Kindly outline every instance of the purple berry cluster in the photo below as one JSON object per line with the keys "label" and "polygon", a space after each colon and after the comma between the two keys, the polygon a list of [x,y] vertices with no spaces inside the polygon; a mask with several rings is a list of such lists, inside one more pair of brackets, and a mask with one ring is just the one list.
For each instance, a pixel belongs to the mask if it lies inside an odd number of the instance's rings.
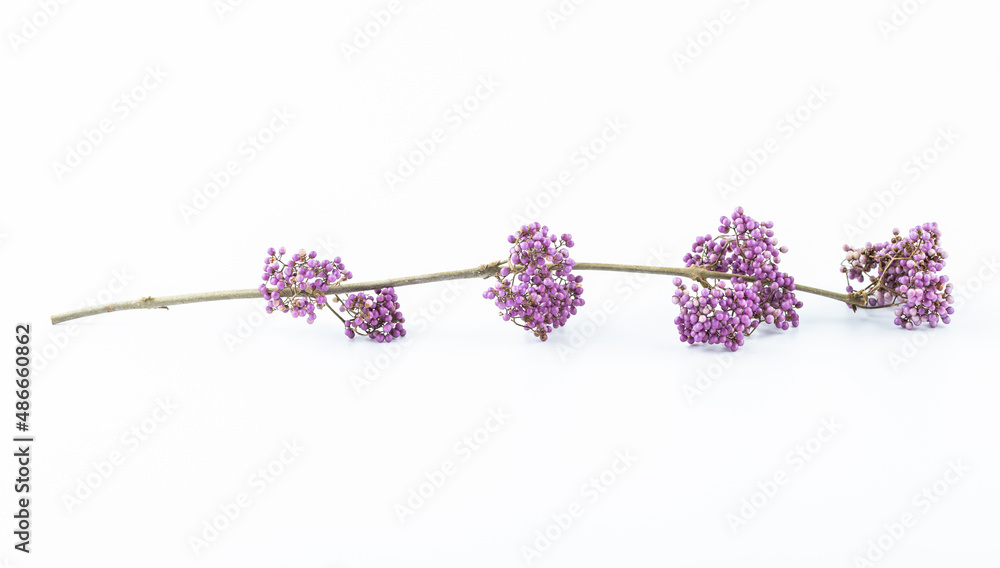
{"label": "purple berry cluster", "polygon": [[672,301],[680,306],[680,315],[674,319],[682,342],[722,343],[735,352],[743,343],[743,337],[753,332],[762,322],[784,330],[799,325],[798,310],[803,302],[796,300],[794,278],[778,269],[781,254],[787,252],[787,247],[777,247],[772,221],[758,222],[746,214],[742,207],[737,207],[731,217],[720,217],[719,236],[697,236],[690,252],[683,259],[687,267],[698,267],[713,271],[737,275],[729,280],[730,287],[720,280],[714,286],[703,280],[700,292],[694,284],[690,294],[677,278],[674,282],[676,288]]}
{"label": "purple berry cluster", "polygon": [[[356,335],[367,336],[376,341],[381,342],[405,335],[402,324],[405,320],[398,310],[399,304],[393,288],[377,289],[372,296],[364,293],[350,295],[345,302],[335,293],[337,286],[353,277],[352,273],[346,269],[339,255],[332,260],[317,260],[317,253],[313,251],[307,253],[304,249],[291,255],[288,261],[283,260],[287,250],[283,247],[276,249],[270,248],[264,262],[263,282],[258,289],[267,301],[266,312],[271,313],[277,310],[295,317],[304,317],[309,325],[315,321],[317,312],[326,307],[345,323],[345,335],[352,338]],[[333,308],[332,303],[340,303],[339,312],[347,314],[347,320]]]}
{"label": "purple berry cluster", "polygon": [[693,343],[723,344],[734,352],[744,343],[744,338],[758,325],[755,319],[755,306],[760,305],[760,299],[754,288],[736,278],[731,279],[731,286],[726,286],[726,280],[720,280],[715,287],[701,287],[696,283],[692,284],[690,293],[680,278],[674,278],[673,282],[676,288],[671,302],[681,306],[681,315],[674,319],[682,341]]}
{"label": "purple berry cluster", "polygon": [[346,301],[340,305],[339,310],[346,313],[349,317],[345,322],[345,334],[350,338],[360,335],[365,335],[378,342],[390,342],[395,338],[405,336],[406,332],[402,325],[405,319],[399,309],[398,299],[393,287],[381,289],[375,289],[373,295],[362,293],[349,295]]}
{"label": "purple berry cluster", "polygon": [[[952,285],[946,275],[940,273],[946,263],[947,253],[940,245],[941,233],[936,223],[925,223],[909,230],[907,236],[901,236],[899,229],[894,229],[892,239],[888,242],[873,244],[869,242],[864,247],[854,248],[844,244],[846,254],[841,269],[848,279],[847,293],[859,294],[869,308],[891,307],[896,305],[894,324],[910,330],[926,322],[932,328],[941,323],[950,323],[950,316],[954,311],[953,306]],[[867,278],[868,286],[856,292],[849,282],[856,281],[864,284]]]}
{"label": "purple berry cluster", "polygon": [[[671,300],[680,310],[674,321],[682,342],[720,344],[735,352],[762,323],[783,330],[798,326],[801,303],[796,297],[795,279],[778,268],[787,247],[779,247],[770,221],[758,222],[737,206],[732,215],[720,217],[717,235],[698,236],[683,259],[687,269],[668,269],[696,281],[688,286],[679,278],[673,278],[674,291]],[[906,329],[949,322],[954,310],[953,286],[942,272],[948,255],[940,245],[941,232],[935,222],[916,226],[905,235],[895,228],[891,241],[854,248],[844,244],[845,257],[840,270],[848,278],[847,297],[804,287],[800,289],[837,298],[855,309],[895,308],[895,324]],[[568,253],[575,244],[570,234],[549,234],[549,228],[534,221],[508,236],[509,259],[481,267],[474,272],[495,271],[496,283],[482,294],[495,303],[503,320],[511,321],[545,342],[552,330],[564,326],[584,303],[582,277],[573,273],[575,262]],[[327,308],[344,323],[347,337],[366,336],[377,342],[388,342],[406,335],[396,293],[391,286],[341,297],[337,292],[352,276],[340,259],[318,260],[316,252],[298,251],[285,260],[286,248],[269,248],[259,291],[267,301],[266,312],[280,311],[313,323],[319,310]],[[614,265],[579,265],[583,268],[622,268]],[[865,286],[858,291],[851,284],[856,281]]]}
{"label": "purple berry cluster", "polygon": [[582,276],[570,274],[575,263],[569,256],[568,249],[574,246],[571,234],[549,234],[549,228],[536,222],[522,227],[515,234],[508,236],[508,242],[512,244],[507,264],[501,267],[497,277],[498,283],[483,293],[484,298],[491,299],[500,310],[501,317],[506,321],[511,321],[529,331],[544,342],[551,330],[565,325],[569,317],[577,313],[577,308],[585,303],[581,296],[583,291]]}
{"label": "purple berry cluster", "polygon": [[[283,246],[276,251],[273,247],[268,249],[262,278],[265,282],[258,289],[268,302],[266,308],[267,314],[279,309],[282,313],[290,313],[292,317],[305,317],[308,324],[315,322],[317,308],[321,309],[328,302],[325,294],[334,286],[353,277],[350,271],[344,271],[344,265],[338,256],[333,261],[316,259],[317,254],[314,250],[308,253],[303,249],[292,255],[287,263],[282,259],[287,250]],[[287,289],[295,291],[292,295],[283,297],[282,292]],[[275,288],[269,289],[268,284]]]}

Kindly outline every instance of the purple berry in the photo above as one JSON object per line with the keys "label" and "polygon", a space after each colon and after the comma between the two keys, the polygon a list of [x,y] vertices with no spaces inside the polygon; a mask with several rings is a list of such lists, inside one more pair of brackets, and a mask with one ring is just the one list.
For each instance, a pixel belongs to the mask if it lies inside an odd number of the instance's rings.
{"label": "purple berry", "polygon": [[[288,263],[281,260],[287,249],[281,247],[276,254],[273,248],[268,249],[269,256],[265,260],[265,273],[262,278],[276,288],[270,289],[263,283],[258,289],[268,302],[266,309],[268,313],[279,310],[296,318],[304,317],[309,324],[315,322],[317,309],[325,307],[335,309],[327,293],[333,290],[333,303],[338,303],[337,310],[348,314],[345,325],[345,335],[352,338],[360,334],[380,342],[406,335],[401,323],[405,321],[398,309],[399,305],[393,289],[375,290],[375,295],[351,294],[345,303],[336,294],[336,286],[352,277],[350,271],[342,272],[344,267],[339,256],[332,261],[316,259],[316,251],[307,252],[303,249],[293,255]],[[292,294],[283,298],[280,291],[290,289]]]}
{"label": "purple berry", "polygon": [[[734,351],[743,345],[744,337],[750,335],[762,322],[783,330],[797,326],[799,320],[797,310],[803,303],[795,298],[794,278],[776,268],[785,247],[778,248],[771,229],[773,222],[759,223],[744,213],[743,207],[737,207],[732,216],[720,218],[719,235],[714,238],[710,234],[696,237],[691,249],[683,258],[687,267],[695,266],[714,271],[734,274],[727,287],[725,280],[720,280],[713,286],[699,288],[698,284],[692,284],[690,294],[679,278],[674,278],[675,293],[671,301],[680,307],[680,315],[674,319],[682,342],[721,344]],[[739,276],[751,276],[754,280],[748,280]]]}
{"label": "purple berry", "polygon": [[494,301],[504,321],[512,321],[545,342],[550,331],[566,324],[568,318],[577,313],[577,307],[585,304],[581,296],[583,289],[579,284],[582,280],[581,276],[570,275],[574,262],[569,258],[568,249],[573,245],[570,234],[564,234],[559,238],[549,232],[549,228],[536,222],[522,227],[513,235],[508,236],[508,242],[512,244],[508,263],[499,270],[497,277],[498,284],[484,292],[484,297]]}
{"label": "purple berry", "polygon": [[856,292],[848,285],[848,292],[858,294],[867,307],[876,308],[898,306],[894,311],[894,324],[909,330],[924,324],[934,328],[940,323],[950,323],[950,317],[954,312],[953,286],[946,275],[940,274],[946,263],[947,253],[940,245],[941,233],[936,223],[925,223],[910,229],[904,238],[897,227],[890,241],[875,244],[869,243],[857,248],[844,244],[845,257],[841,269],[849,283],[855,281],[867,285]]}

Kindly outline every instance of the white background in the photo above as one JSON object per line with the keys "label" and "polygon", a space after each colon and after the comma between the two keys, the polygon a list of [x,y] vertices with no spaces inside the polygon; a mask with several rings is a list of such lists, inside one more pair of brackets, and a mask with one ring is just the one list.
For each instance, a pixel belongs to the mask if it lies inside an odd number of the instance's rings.
{"label": "white background", "polygon": [[[400,2],[386,24],[387,2],[245,2],[226,12],[210,0],[163,3],[73,2],[45,12],[46,1],[12,0],[3,4],[0,252],[4,260],[3,343],[12,351],[14,324],[32,323],[31,556],[13,550],[13,444],[3,460],[5,559],[9,566],[524,566],[528,547],[542,550],[531,566],[857,566],[993,566],[1000,555],[995,352],[998,114],[1000,95],[999,4],[986,1],[709,2]],[[263,320],[259,302],[247,300],[102,315],[52,327],[48,317],[89,302],[257,286],[267,246],[303,247],[342,257],[358,281],[470,267],[506,256],[508,235],[524,216],[574,235],[577,261],[679,265],[694,236],[710,232],[738,204],[759,220],[774,220],[778,240],[791,249],[781,265],[802,283],[843,291],[842,244],[888,239],[891,229],[936,220],[942,229],[959,301],[952,325],[904,333],[885,312],[855,314],[835,301],[802,294],[801,327],[785,332],[760,330],[737,355],[677,341],[669,279],[585,272],[585,307],[544,344],[500,319],[480,280],[397,288],[410,333],[391,347],[344,337],[339,322],[325,314],[312,326],[279,314]],[[402,523],[396,508],[449,460],[455,473]],[[475,452],[458,448],[498,408],[509,417]],[[619,451],[635,457],[595,498],[581,489],[614,464]],[[439,128],[437,144],[401,184],[386,181]],[[13,380],[2,391],[3,429],[14,436]],[[234,159],[240,169],[219,192],[206,185]],[[233,521],[217,518],[243,492],[250,500]],[[59,166],[73,147],[87,153],[68,173]],[[741,166],[752,175],[731,190],[719,188]],[[279,132],[264,132],[276,111],[292,116]],[[240,151],[252,136],[270,140],[253,155]],[[759,167],[745,160],[765,145],[773,149]],[[579,513],[566,528],[551,528],[576,503]],[[88,147],[102,121],[110,130]],[[281,471],[264,484],[256,471]]]}

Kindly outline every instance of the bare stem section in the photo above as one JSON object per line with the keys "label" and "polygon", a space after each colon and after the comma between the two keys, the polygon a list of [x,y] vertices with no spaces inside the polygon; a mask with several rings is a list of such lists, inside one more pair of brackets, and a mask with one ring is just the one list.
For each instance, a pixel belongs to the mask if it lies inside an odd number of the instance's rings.
{"label": "bare stem section", "polygon": [[[104,313],[127,310],[167,308],[169,306],[203,302],[243,299],[263,299],[260,290],[248,289],[209,292],[157,297],[150,296],[138,299],[88,307],[51,316],[52,323],[56,324],[80,318]],[[481,265],[475,268],[364,282],[346,282],[333,288],[327,293],[346,294],[384,288],[460,279],[485,278],[497,273],[504,260]],[[291,289],[284,289],[280,295],[287,297],[292,296],[296,293]]]}
{"label": "bare stem section", "polygon": [[[51,316],[52,323],[57,324],[84,317],[105,313],[128,310],[165,308],[169,306],[203,302],[244,299],[263,299],[259,289],[244,289],[155,297],[149,296],[138,299],[88,307]],[[346,294],[370,290],[460,279],[485,278],[496,275],[507,260],[501,260],[466,269],[356,283],[347,282],[334,287],[327,293]],[[682,277],[701,282],[711,279],[733,279],[733,274],[716,272],[696,267],[686,267],[682,268],[600,263],[576,263],[572,270],[641,273]],[[852,306],[865,307],[863,299],[855,295],[848,295],[796,284],[796,291],[818,295],[840,301]],[[282,296],[291,296],[295,293],[290,288],[282,291]],[[752,281],[754,277],[743,277]]]}
{"label": "bare stem section", "polygon": [[[598,263],[576,263],[572,269],[577,270],[587,270],[640,273],[685,277],[698,282],[704,282],[708,279],[728,279],[738,276],[748,281],[756,280],[753,276],[738,275],[713,271],[697,267],[660,267],[637,265],[609,264]],[[863,308],[867,307],[863,298],[860,294],[844,294],[795,283],[795,291],[816,295],[840,301],[858,308]]]}

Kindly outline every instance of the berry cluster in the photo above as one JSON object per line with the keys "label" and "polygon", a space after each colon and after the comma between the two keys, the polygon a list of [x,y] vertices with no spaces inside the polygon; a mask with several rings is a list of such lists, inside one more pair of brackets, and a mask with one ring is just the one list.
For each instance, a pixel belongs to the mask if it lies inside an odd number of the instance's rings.
{"label": "berry cluster", "polygon": [[[277,250],[270,248],[264,262],[263,282],[258,289],[267,301],[266,312],[271,313],[276,310],[290,314],[294,317],[304,317],[309,324],[314,323],[318,309],[328,308],[344,322],[346,335],[352,338],[356,335],[368,336],[379,342],[388,341],[406,334],[402,325],[404,321],[393,288],[375,290],[373,296],[366,294],[351,294],[345,303],[335,292],[336,287],[354,276],[346,270],[339,256],[331,260],[317,260],[315,250],[307,253],[304,249],[293,254],[287,262],[283,258],[287,250],[282,247]],[[339,303],[339,312],[345,312],[349,319],[345,319],[330,304]]]}
{"label": "berry cluster", "polygon": [[[780,254],[788,251],[786,247],[777,247],[772,221],[758,222],[746,214],[742,207],[737,207],[731,218],[724,216],[720,218],[719,235],[713,238],[710,234],[697,237],[690,252],[683,257],[686,267],[700,267],[714,272],[729,273],[737,276],[730,279],[731,286],[727,288],[721,280],[714,287],[705,280],[700,294],[693,296],[675,279],[676,290],[672,301],[680,306],[680,315],[674,320],[683,342],[723,343],[734,351],[743,343],[741,336],[749,335],[763,322],[784,330],[798,325],[799,317],[796,310],[802,307],[802,302],[796,300],[794,278],[779,270]],[[692,285],[692,293],[698,289]]]}
{"label": "berry cluster", "polygon": [[[720,344],[735,352],[762,323],[784,331],[799,324],[798,310],[804,304],[796,298],[795,279],[778,268],[787,247],[778,247],[771,221],[757,222],[738,206],[730,217],[721,217],[717,235],[698,236],[683,260],[687,268],[679,272],[696,281],[689,286],[674,277],[672,301],[680,310],[674,321],[682,342]],[[848,279],[847,296],[823,292],[856,308],[895,308],[895,324],[906,329],[949,322],[954,310],[953,286],[942,272],[948,255],[940,246],[941,233],[936,223],[924,223],[903,235],[895,228],[891,241],[854,248],[844,244],[846,255],[840,270]],[[571,234],[551,235],[548,228],[534,221],[507,237],[510,245],[508,260],[496,263],[496,283],[482,294],[495,303],[503,320],[512,321],[544,342],[555,328],[563,327],[583,304],[582,276],[572,274],[575,263],[568,253],[574,244]],[[286,250],[270,248],[264,263],[263,282],[258,289],[267,302],[266,312],[280,311],[313,323],[319,310],[327,308],[343,321],[349,339],[361,334],[381,343],[407,335],[397,296],[393,287],[376,288],[372,293],[351,293],[344,299],[336,293],[343,282],[353,278],[339,258],[318,261],[316,252],[299,251],[284,261]],[[851,282],[861,282],[865,287],[856,291]],[[803,286],[804,291],[823,293]]]}
{"label": "berry cluster", "polygon": [[484,298],[494,300],[502,318],[533,332],[542,342],[553,329],[565,325],[569,317],[577,313],[577,308],[585,303],[581,296],[583,291],[582,276],[570,274],[575,263],[569,256],[568,249],[574,246],[571,234],[563,234],[557,238],[555,234],[549,234],[549,228],[536,222],[522,227],[515,234],[508,236],[508,242],[512,244],[507,264],[501,268],[497,276],[498,284],[490,288],[483,294]]}
{"label": "berry cluster", "polygon": [[[351,271],[344,271],[344,266],[339,256],[332,260],[316,260],[317,253],[313,251],[307,253],[304,249],[292,255],[288,263],[281,259],[287,251],[282,246],[277,251],[273,248],[268,249],[262,278],[265,282],[258,289],[268,302],[266,308],[267,314],[279,309],[282,313],[289,313],[294,317],[305,317],[309,325],[315,321],[317,307],[321,309],[328,302],[325,294],[332,287],[352,277]],[[285,289],[293,290],[293,295],[282,297]],[[268,284],[276,288],[269,290]]]}
{"label": "berry cluster", "polygon": [[405,336],[406,332],[402,325],[405,320],[402,313],[398,311],[399,305],[393,287],[381,289],[374,289],[374,295],[369,295],[365,293],[350,294],[345,302],[340,305],[339,310],[347,313],[350,319],[345,320],[345,333],[350,339],[357,335],[365,335],[378,342],[390,342],[395,338]]}
{"label": "berry cluster", "polygon": [[760,299],[754,288],[736,278],[731,279],[731,286],[726,287],[726,280],[720,280],[715,287],[701,287],[696,283],[692,284],[690,294],[680,278],[674,278],[673,283],[676,288],[671,301],[681,306],[681,315],[674,319],[682,342],[693,343],[723,344],[734,352],[744,343],[744,337],[750,333],[758,323],[755,319],[755,306],[759,305]]}
{"label": "berry cluster", "polygon": [[[949,323],[953,308],[952,286],[946,275],[940,274],[946,263],[947,253],[939,244],[941,233],[936,223],[926,223],[912,228],[904,238],[896,228],[890,241],[876,244],[866,243],[864,247],[854,248],[844,244],[846,255],[840,270],[848,279],[847,293],[859,295],[868,308],[896,307],[894,323],[909,330],[926,322],[931,328],[941,323]],[[850,282],[855,281],[862,283],[869,282],[863,289],[856,291]]]}

